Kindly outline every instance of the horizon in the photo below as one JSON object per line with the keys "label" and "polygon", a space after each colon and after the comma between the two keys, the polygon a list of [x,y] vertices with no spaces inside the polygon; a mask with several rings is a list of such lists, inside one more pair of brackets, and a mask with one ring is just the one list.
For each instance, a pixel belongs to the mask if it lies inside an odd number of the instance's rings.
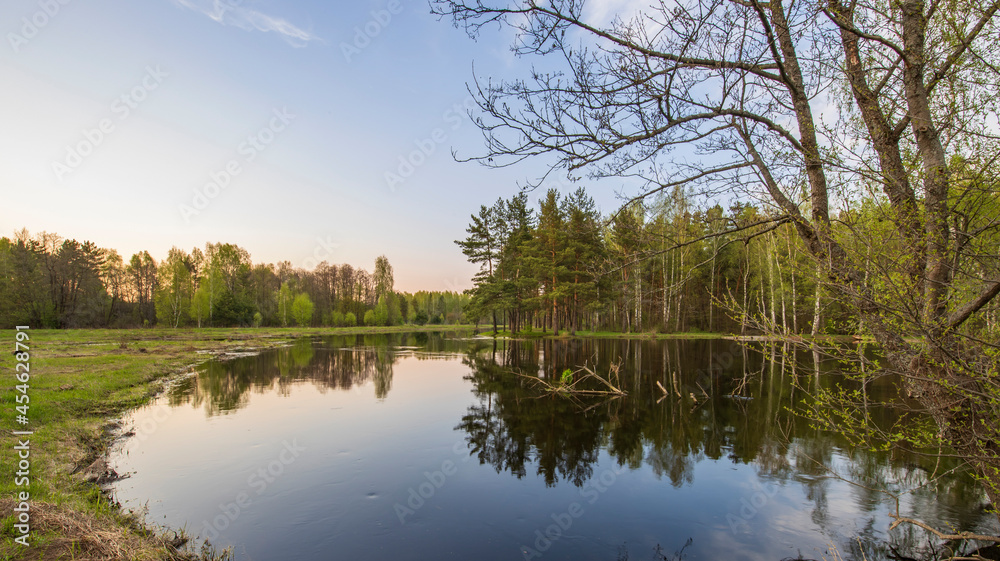
{"label": "horizon", "polygon": [[[239,244],[259,263],[309,263],[319,249],[334,247],[326,261],[368,268],[382,254],[395,266],[397,287],[403,291],[468,289],[478,268],[467,261],[453,241],[463,239],[470,215],[545,175],[545,163],[538,160],[499,170],[454,160],[484,153],[480,130],[469,120],[468,82],[516,77],[537,60],[516,59],[509,51],[509,37],[499,32],[473,41],[463,31],[430,15],[425,4],[390,0],[331,6],[318,2],[163,0],[124,7],[108,0],[16,0],[0,6],[7,44],[0,48],[0,74],[10,86],[0,93],[0,111],[9,127],[2,146],[9,157],[0,176],[9,203],[0,210],[0,236],[11,237],[16,230],[43,231],[117,250],[125,258],[145,250],[159,262],[173,246],[187,250],[217,242]],[[563,194],[584,185],[605,213],[615,208],[621,183],[551,179]],[[636,5],[633,0],[593,2],[593,17],[605,18]],[[533,207],[546,190],[540,187],[529,195]]]}

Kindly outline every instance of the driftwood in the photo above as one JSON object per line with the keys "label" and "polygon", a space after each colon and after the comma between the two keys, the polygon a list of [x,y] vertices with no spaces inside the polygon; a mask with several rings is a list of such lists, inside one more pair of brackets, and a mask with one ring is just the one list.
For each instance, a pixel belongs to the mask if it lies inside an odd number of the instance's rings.
{"label": "driftwood", "polygon": [[[619,365],[612,365],[607,378],[603,377],[584,365],[573,372],[573,380],[569,383],[564,383],[560,380],[555,383],[551,383],[545,379],[534,376],[518,373],[518,375],[528,379],[548,393],[577,396],[624,396],[628,393],[614,384],[620,384],[618,376]],[[584,389],[577,386],[589,380],[596,380],[607,389]],[[578,376],[583,371],[584,375]]]}
{"label": "driftwood", "polygon": [[969,532],[961,532],[957,534],[946,534],[932,527],[921,521],[910,518],[898,516],[890,513],[890,517],[896,520],[889,527],[890,531],[894,529],[903,523],[908,523],[924,529],[930,532],[943,540],[971,540],[992,541],[1000,544],[1000,537],[996,536],[982,535]]}

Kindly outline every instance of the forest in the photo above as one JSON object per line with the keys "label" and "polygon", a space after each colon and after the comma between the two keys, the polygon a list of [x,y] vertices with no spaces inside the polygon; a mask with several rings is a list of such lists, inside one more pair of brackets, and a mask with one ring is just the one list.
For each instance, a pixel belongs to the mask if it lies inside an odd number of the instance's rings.
{"label": "forest", "polygon": [[[1000,291],[1000,137],[997,133],[1000,37],[996,23],[1000,2],[780,2],[691,0],[651,5],[601,24],[581,1],[431,0],[432,11],[477,41],[508,41],[513,55],[532,60],[531,71],[486,79],[474,76],[469,88],[476,101],[484,148],[466,159],[499,169],[531,159],[548,169],[527,186],[540,187],[551,177],[632,182],[634,199],[599,228],[574,228],[573,200],[557,213],[554,195],[545,199],[534,220],[519,203],[499,205],[505,212],[482,209],[480,223],[501,215],[502,228],[484,235],[474,219],[466,252],[483,265],[474,302],[491,313],[502,310],[513,330],[534,324],[573,329],[579,324],[680,327],[685,309],[714,311],[725,306],[736,321],[788,342],[818,343],[789,332],[829,330],[865,336],[876,343],[884,360],[863,366],[856,376],[867,383],[883,376],[897,376],[898,387],[934,425],[920,430],[914,422],[873,440],[866,395],[837,390],[819,398],[816,410],[825,427],[858,437],[872,447],[903,441],[918,447],[945,445],[969,462],[993,504],[1000,504],[1000,386],[997,382],[1000,336],[995,319]],[[584,268],[576,260],[583,247],[607,252],[601,272]],[[682,187],[703,205],[701,222],[679,200],[658,208]],[[842,344],[834,354],[864,364],[855,348]],[[525,254],[523,269],[502,252]],[[731,207],[725,214],[711,208],[720,199]],[[736,259],[722,257],[715,244],[721,242]],[[699,307],[694,295],[712,299]]]}
{"label": "forest", "polygon": [[[823,277],[788,218],[771,207],[735,202],[726,210],[717,203],[702,209],[680,186],[648,203],[635,201],[604,217],[583,187],[565,196],[550,188],[535,209],[529,205],[526,193],[500,200],[471,216],[466,238],[456,242],[471,262],[480,264],[468,314],[512,331],[550,331],[693,332],[817,334],[863,334],[863,322],[824,288]],[[873,198],[840,213],[838,238],[859,234],[854,243],[860,251],[884,224],[885,201]],[[982,273],[995,274],[1000,240],[992,235],[980,250]],[[975,201],[978,225],[989,225],[991,212],[1000,212],[1000,200]],[[992,330],[996,325],[1000,304],[992,302],[977,320]],[[869,246],[871,264],[876,260],[875,246]]]}
{"label": "forest", "polygon": [[453,324],[463,321],[463,308],[469,297],[461,293],[420,291],[412,294],[394,291],[393,269],[385,255],[377,258],[372,272],[348,264],[334,265],[323,262],[311,270],[293,267],[289,260],[273,264],[254,263],[247,250],[230,243],[209,243],[190,252],[174,247],[159,263],[146,251],[134,254],[126,262],[118,251],[44,232],[32,236],[23,229],[10,238],[0,238],[0,329],[23,325],[42,328],[146,327],[311,326],[381,326],[405,324]]}

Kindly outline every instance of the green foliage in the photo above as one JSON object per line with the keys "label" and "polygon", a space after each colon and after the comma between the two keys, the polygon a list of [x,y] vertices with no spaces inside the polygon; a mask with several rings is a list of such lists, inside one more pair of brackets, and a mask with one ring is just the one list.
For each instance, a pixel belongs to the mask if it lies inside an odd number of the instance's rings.
{"label": "green foliage", "polygon": [[288,326],[288,321],[292,316],[292,307],[294,303],[294,295],[292,289],[287,281],[280,285],[277,296],[278,312],[281,324],[284,328]]}
{"label": "green foliage", "polygon": [[[727,211],[718,205],[697,211],[684,190],[679,188],[660,196],[652,206],[633,204],[604,217],[582,187],[565,196],[549,189],[534,212],[529,208],[524,194],[480,208],[479,214],[471,215],[467,238],[456,242],[470,261],[480,266],[464,310],[469,321],[502,323],[518,333],[539,327],[543,330],[600,330],[676,332],[744,332],[751,328],[750,316],[718,306],[727,299],[755,315],[759,314],[790,332],[808,332],[814,324],[846,320],[836,304],[823,295],[818,323],[814,312],[818,287],[814,265],[790,225],[768,229],[768,218],[756,207],[738,203]],[[738,227],[740,234],[721,233]]]}
{"label": "green foliage", "polygon": [[366,325],[370,325],[385,326],[389,324],[389,314],[388,307],[386,303],[386,297],[382,296],[373,311],[373,323],[369,323],[367,313],[365,319]]}
{"label": "green foliage", "polygon": [[247,251],[234,244],[214,243],[187,252],[174,246],[161,264],[146,251],[137,252],[127,262],[116,252],[46,233],[33,236],[22,230],[14,239],[0,238],[0,328],[26,324],[35,327],[112,327],[161,325],[166,327],[285,326],[300,324],[306,314],[303,294],[313,306],[307,325],[352,326],[369,311],[373,311],[375,325],[396,326],[417,317],[438,318],[438,323],[461,323],[469,296],[454,292],[395,293],[392,268],[385,255],[376,259],[374,273],[347,265],[318,264],[313,272],[295,268],[287,261],[271,264],[253,264]]}
{"label": "green foliage", "polygon": [[212,309],[211,302],[211,293],[209,288],[203,284],[196,290],[191,302],[191,308],[189,314],[196,322],[197,327],[202,327],[203,323],[207,324],[210,318]]}
{"label": "green foliage", "polygon": [[344,317],[344,325],[348,327],[353,327],[357,325],[357,322],[355,314],[351,312],[347,312]]}
{"label": "green foliage", "polygon": [[376,315],[374,310],[369,310],[365,312],[363,319],[365,326],[373,326],[377,325]]}
{"label": "green foliage", "polygon": [[177,328],[189,323],[194,289],[193,264],[189,255],[182,250],[175,247],[170,250],[166,260],[160,264],[158,272],[158,284],[155,290],[155,303],[156,319],[159,324]]}
{"label": "green foliage", "polygon": [[213,325],[224,326],[248,326],[252,324],[255,310],[253,303],[246,295],[233,293],[227,290],[221,293],[214,307],[213,316]]}
{"label": "green foliage", "polygon": [[291,307],[291,314],[294,318],[297,324],[301,327],[309,325],[312,319],[314,310],[314,305],[307,293],[300,293],[295,297]]}
{"label": "green foliage", "polygon": [[375,294],[377,298],[381,298],[393,292],[394,283],[393,270],[387,258],[383,255],[376,258],[375,267],[373,274],[373,279],[375,286]]}
{"label": "green foliage", "polygon": [[333,311],[330,315],[330,325],[337,327],[340,327],[346,325],[346,319],[344,314],[338,311]]}

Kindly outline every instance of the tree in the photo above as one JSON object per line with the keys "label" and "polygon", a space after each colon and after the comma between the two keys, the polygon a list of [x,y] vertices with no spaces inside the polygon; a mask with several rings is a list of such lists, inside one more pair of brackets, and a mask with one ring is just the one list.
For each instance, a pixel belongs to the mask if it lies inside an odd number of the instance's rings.
{"label": "tree", "polygon": [[291,307],[291,314],[294,318],[297,324],[301,327],[309,325],[312,319],[314,308],[314,304],[306,293],[300,293],[295,297]]}
{"label": "tree", "polygon": [[105,316],[105,324],[109,326],[117,325],[123,316],[122,305],[126,298],[127,280],[124,262],[120,254],[114,250],[106,250],[100,272],[101,279],[109,298]]}
{"label": "tree", "polygon": [[424,310],[419,310],[414,317],[414,323],[418,325],[425,325],[429,320],[428,313]]}
{"label": "tree", "polygon": [[375,285],[375,294],[376,298],[380,298],[388,294],[393,292],[394,288],[393,269],[386,257],[383,255],[376,258],[375,267],[373,275],[373,281]]}
{"label": "tree", "polygon": [[277,295],[278,309],[278,314],[282,327],[287,327],[289,317],[294,315],[292,312],[292,307],[294,303],[294,294],[287,280],[281,284]]}
{"label": "tree", "polygon": [[583,188],[578,188],[575,192],[563,199],[563,213],[566,218],[566,236],[565,265],[567,273],[566,299],[570,310],[568,316],[572,335],[580,328],[581,317],[586,307],[591,307],[597,303],[602,274],[600,268],[606,259],[605,245],[601,233],[601,218],[592,199]]}
{"label": "tree", "polygon": [[[386,301],[388,297],[381,297],[375,308],[373,309],[374,319],[374,325],[383,326],[389,325],[389,307]],[[366,313],[366,324],[368,323]]]}
{"label": "tree", "polygon": [[[648,182],[638,198],[684,185],[704,193],[719,192],[767,198],[776,222],[789,222],[826,279],[826,290],[857,316],[887,354],[887,369],[902,377],[904,390],[917,398],[939,429],[929,440],[948,445],[970,461],[994,504],[1000,504],[1000,443],[998,361],[998,333],[980,331],[982,311],[1000,292],[996,249],[987,255],[975,253],[976,241],[996,234],[1000,222],[986,213],[997,193],[996,145],[985,122],[995,114],[1000,71],[996,14],[1000,1],[939,3],[926,1],[796,2],[748,0],[689,0],[660,4],[629,21],[617,19],[608,26],[584,20],[582,0],[535,2],[432,0],[432,9],[474,35],[496,22],[514,29],[517,55],[556,55],[566,61],[566,72],[533,72],[532,79],[476,85],[487,151],[478,160],[497,167],[540,154],[555,157],[555,167],[596,177],[635,176]],[[864,197],[877,201],[877,215],[892,228],[865,230],[851,204]],[[842,394],[842,411],[864,425],[864,409]],[[840,111],[836,121],[824,121],[823,103]],[[904,431],[903,439],[928,443],[927,435]],[[975,215],[967,217],[964,202],[969,200]],[[834,219],[847,224],[838,231]]]}
{"label": "tree", "polygon": [[27,230],[18,231],[13,240],[5,238],[0,239],[0,325],[8,329],[16,325],[29,325],[50,326],[54,323],[53,310],[47,292],[47,279],[43,271],[43,261],[39,244],[31,238]]}
{"label": "tree", "polygon": [[157,271],[158,267],[147,250],[132,256],[126,269],[126,274],[129,283],[129,287],[140,325],[147,325],[155,320],[155,307],[154,296],[157,285]]}
{"label": "tree", "polygon": [[191,306],[191,301],[193,294],[193,282],[191,272],[190,257],[182,250],[174,247],[169,251],[167,259],[162,262],[158,271],[159,282],[155,292],[155,309],[158,322],[175,328],[186,323]]}
{"label": "tree", "polygon": [[[494,267],[498,257],[499,247],[496,231],[498,229],[496,207],[489,207],[481,205],[478,215],[470,215],[471,222],[465,231],[470,235],[464,240],[458,240],[454,242],[461,248],[463,253],[471,263],[480,265],[480,270],[473,279],[475,288],[469,290],[470,295],[478,293],[480,297],[476,303],[478,309],[491,315],[494,334],[497,330],[497,322],[496,291],[483,288],[495,282]],[[426,323],[426,314],[422,323]]]}
{"label": "tree", "polygon": [[541,289],[534,303],[534,307],[543,310],[544,315],[548,317],[554,333],[558,335],[560,328],[560,303],[565,297],[563,282],[567,276],[566,258],[564,254],[566,245],[564,216],[560,204],[560,194],[554,189],[549,189],[540,203],[537,224],[530,242],[526,246],[526,258],[522,261],[527,265],[532,274],[539,282]]}
{"label": "tree", "polygon": [[262,321],[267,324],[278,324],[278,311],[279,313],[277,294],[280,289],[281,283],[278,278],[274,264],[257,264],[252,267],[249,279],[247,291],[253,301],[255,307],[261,315]]}

